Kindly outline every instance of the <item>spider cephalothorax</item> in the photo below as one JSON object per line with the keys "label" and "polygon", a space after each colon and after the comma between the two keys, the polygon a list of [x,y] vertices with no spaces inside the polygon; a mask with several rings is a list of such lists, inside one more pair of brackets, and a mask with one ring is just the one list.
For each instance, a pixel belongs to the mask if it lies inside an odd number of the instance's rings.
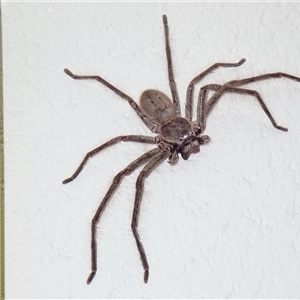
{"label": "spider cephalothorax", "polygon": [[[195,77],[187,87],[185,111],[185,118],[181,114],[180,104],[173,72],[167,17],[163,15],[169,83],[172,99],[161,92],[156,90],[147,90],[141,94],[140,106],[129,96],[121,91],[98,75],[76,75],[67,69],[63,71],[74,79],[83,80],[87,79],[96,80],[110,89],[123,99],[127,101],[147,127],[154,133],[156,137],[133,135],[118,136],[87,153],[85,157],[73,175],[63,181],[64,184],[73,181],[82,170],[88,159],[102,150],[119,142],[137,142],[157,145],[157,147],[143,154],[115,176],[111,185],[103,199],[92,220],[91,229],[91,253],[92,259],[91,272],[87,280],[88,285],[93,279],[97,270],[96,227],[105,208],[124,176],[129,175],[138,168],[145,165],[137,178],[135,200],[131,226],[144,271],[144,282],[147,283],[149,275],[149,266],[144,248],[141,242],[138,232],[138,220],[145,180],[152,171],[167,158],[170,164],[176,164],[179,158],[179,153],[185,161],[189,158],[190,154],[200,152],[200,146],[208,143],[210,138],[203,134],[206,128],[206,122],[209,115],[220,99],[227,92],[253,96],[257,100],[275,128],[287,132],[287,128],[278,125],[272,116],[258,91],[240,87],[247,84],[266,79],[283,77],[300,82],[300,78],[282,72],[270,73],[239,80],[230,81],[224,84],[211,84],[204,86],[200,89],[197,104],[196,120],[192,121],[192,112],[194,97],[194,88],[204,77],[219,67],[237,67],[245,63],[245,58],[236,63],[216,63]],[[212,92],[212,96],[208,98],[208,92]]]}

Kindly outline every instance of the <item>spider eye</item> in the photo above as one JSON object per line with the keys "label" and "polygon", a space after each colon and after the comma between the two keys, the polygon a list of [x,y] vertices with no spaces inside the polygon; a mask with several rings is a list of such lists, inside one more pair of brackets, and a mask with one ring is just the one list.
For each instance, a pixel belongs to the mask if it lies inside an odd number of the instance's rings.
{"label": "spider eye", "polygon": [[187,134],[184,135],[179,137],[179,141],[182,142],[186,140],[187,138],[188,140],[189,135]]}

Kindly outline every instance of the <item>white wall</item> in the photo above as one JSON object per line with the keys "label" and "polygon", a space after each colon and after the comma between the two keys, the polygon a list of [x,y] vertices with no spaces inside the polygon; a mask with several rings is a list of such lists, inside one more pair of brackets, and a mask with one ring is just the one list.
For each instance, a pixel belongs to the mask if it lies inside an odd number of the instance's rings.
{"label": "white wall", "polygon": [[225,95],[210,117],[206,132],[213,141],[187,161],[180,160],[174,168],[164,162],[147,180],[140,218],[140,235],[145,247],[150,266],[150,277],[147,286],[142,281],[143,271],[130,226],[137,172],[125,179],[109,205],[100,223],[98,234],[98,273],[90,286],[85,283],[90,270],[90,222],[114,175],[151,146],[130,143],[118,145],[91,159],[82,173],[73,183],[64,186],[60,182],[74,172],[85,153],[117,135],[136,134],[152,135],[127,103],[99,83],[73,80],[62,71],[66,67],[78,74],[98,74],[138,101],[139,96],[144,89],[155,88],[169,94],[163,33],[162,14],[168,14],[175,75],[183,108],[186,88],[191,79],[215,62],[236,62],[245,57],[247,62],[239,68],[217,70],[201,84],[220,83],[270,72],[282,71],[300,76],[300,17],[300,3],[36,3],[4,3],[2,7],[3,17],[5,154],[5,286],[7,299],[24,298],[85,298],[286,298],[299,297],[300,289],[300,185],[300,84],[284,78],[248,85],[261,93],[278,123],[289,128],[287,133],[275,130],[254,98],[238,95]]}

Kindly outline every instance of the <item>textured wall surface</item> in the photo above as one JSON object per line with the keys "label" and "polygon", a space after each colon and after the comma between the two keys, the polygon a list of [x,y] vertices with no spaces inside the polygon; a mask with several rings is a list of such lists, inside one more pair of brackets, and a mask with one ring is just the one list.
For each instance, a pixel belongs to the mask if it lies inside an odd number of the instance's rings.
{"label": "textured wall surface", "polygon": [[168,16],[175,75],[181,102],[184,108],[186,87],[191,79],[215,62],[237,62],[245,56],[247,62],[238,68],[216,70],[195,88],[210,83],[220,83],[270,72],[282,71],[300,76],[300,3],[13,3],[3,3],[5,174],[5,282],[7,299],[24,298],[81,299],[96,298],[291,298],[300,296],[300,154],[300,83],[285,79],[275,79],[252,84],[247,87],[259,91],[279,124],[290,128],[287,133],[275,130],[254,97],[231,94],[225,95],[209,117],[206,132],[213,140],[198,153],[172,167],[166,161],[146,180],[139,230],[150,263],[150,277],[147,286],[142,281],[143,271],[130,226],[137,172],[123,181],[104,214],[98,230],[98,272],[90,287],[85,282],[90,270],[90,222],[114,175],[152,146],[130,143],[117,145],[92,158],[78,178],[68,185],[61,185],[62,180],[71,175],[87,152],[117,135],[132,134],[153,135],[126,102],[97,82],[73,80],[62,71],[66,67],[78,74],[98,74],[138,101],[140,95],[145,89],[154,88],[169,94],[162,19],[162,13]]}

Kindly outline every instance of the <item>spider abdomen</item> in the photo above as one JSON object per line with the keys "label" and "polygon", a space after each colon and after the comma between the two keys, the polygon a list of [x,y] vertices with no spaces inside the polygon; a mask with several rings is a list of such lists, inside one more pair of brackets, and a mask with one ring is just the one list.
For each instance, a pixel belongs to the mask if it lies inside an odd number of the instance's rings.
{"label": "spider abdomen", "polygon": [[172,101],[163,93],[157,90],[147,90],[142,93],[140,100],[140,106],[145,114],[154,122],[159,125],[162,124],[168,120],[175,117],[175,110]]}
{"label": "spider abdomen", "polygon": [[170,120],[166,121],[160,128],[160,134],[163,139],[164,140],[168,142],[175,143],[180,146],[187,138],[191,136],[192,132],[193,132],[192,125],[188,120],[182,117],[175,117]]}

